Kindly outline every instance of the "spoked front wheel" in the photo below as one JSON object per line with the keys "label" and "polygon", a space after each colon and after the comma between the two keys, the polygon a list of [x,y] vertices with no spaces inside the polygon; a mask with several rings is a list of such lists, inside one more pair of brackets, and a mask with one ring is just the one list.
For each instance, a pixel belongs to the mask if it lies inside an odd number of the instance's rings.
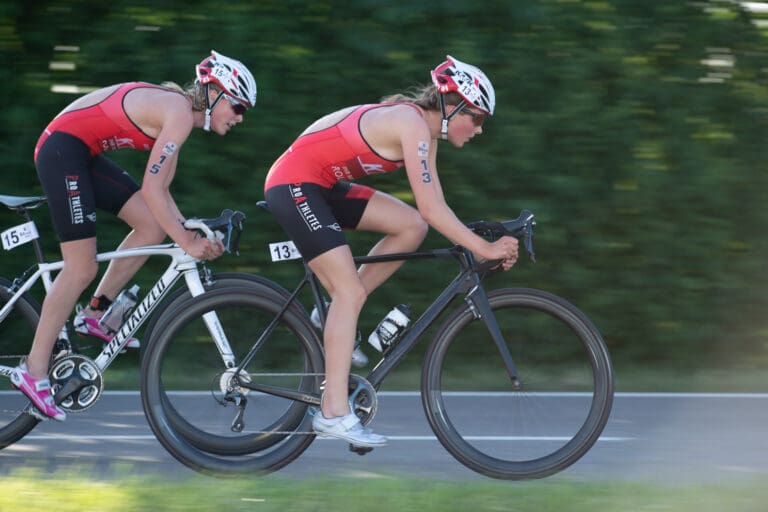
{"label": "spoked front wheel", "polygon": [[443,446],[460,462],[481,474],[500,479],[541,478],[562,470],[581,458],[597,440],[608,420],[613,398],[613,372],[608,352],[598,331],[585,315],[565,300],[545,292],[529,289],[500,289],[487,296],[521,380],[513,383],[485,324],[467,304],[456,310],[446,319],[426,354],[422,382],[422,400],[430,425]]}
{"label": "spoked front wheel", "polygon": [[[318,393],[322,376],[322,355],[316,335],[307,319],[289,308],[277,323],[273,322],[285,301],[276,293],[251,287],[220,288],[187,301],[159,320],[142,362],[142,401],[150,426],[160,442],[179,461],[200,472],[226,474],[276,471],[293,460],[308,447],[314,438],[308,404],[285,397],[249,389],[249,385],[271,386],[295,397]],[[223,355],[210,334],[211,325],[219,326],[228,341],[235,366],[225,364]],[[256,342],[259,348],[253,360],[238,372],[237,367]],[[215,317],[215,324],[206,323],[205,318]]]}

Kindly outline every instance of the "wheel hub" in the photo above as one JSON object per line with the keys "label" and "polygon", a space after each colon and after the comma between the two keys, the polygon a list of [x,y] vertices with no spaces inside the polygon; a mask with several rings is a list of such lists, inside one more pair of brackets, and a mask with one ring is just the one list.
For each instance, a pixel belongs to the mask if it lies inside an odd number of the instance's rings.
{"label": "wheel hub", "polygon": [[[249,395],[250,389],[237,385],[237,382],[244,383],[250,383],[251,379],[250,375],[244,369],[237,373],[237,368],[229,368],[220,375],[219,382],[219,391],[224,395],[235,393],[245,396]],[[237,379],[234,378],[237,374]]]}

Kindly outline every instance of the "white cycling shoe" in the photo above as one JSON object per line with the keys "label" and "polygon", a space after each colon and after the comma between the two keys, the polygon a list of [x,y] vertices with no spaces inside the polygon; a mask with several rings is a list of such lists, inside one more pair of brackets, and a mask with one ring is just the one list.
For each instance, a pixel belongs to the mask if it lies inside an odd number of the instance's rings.
{"label": "white cycling shoe", "polygon": [[321,437],[330,437],[344,440],[355,446],[375,448],[385,446],[387,442],[387,437],[373,433],[371,429],[363,427],[359,419],[354,413],[350,413],[344,416],[330,418],[325,418],[320,410],[314,417],[312,422],[313,430]]}

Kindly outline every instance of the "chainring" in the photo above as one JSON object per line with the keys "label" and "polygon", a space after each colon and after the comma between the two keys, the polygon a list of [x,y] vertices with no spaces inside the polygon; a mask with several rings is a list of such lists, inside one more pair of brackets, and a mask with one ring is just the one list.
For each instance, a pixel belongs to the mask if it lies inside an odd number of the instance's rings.
{"label": "chainring", "polygon": [[77,387],[70,393],[57,405],[67,412],[77,413],[87,410],[95,404],[103,393],[104,385],[101,371],[93,360],[80,354],[76,354],[60,358],[54,362],[50,372],[51,389],[54,396],[63,388],[72,382]]}
{"label": "chainring", "polygon": [[374,418],[378,407],[378,397],[373,385],[363,377],[355,374],[351,374],[349,380],[349,401],[351,410],[358,416],[363,426],[367,426]]}

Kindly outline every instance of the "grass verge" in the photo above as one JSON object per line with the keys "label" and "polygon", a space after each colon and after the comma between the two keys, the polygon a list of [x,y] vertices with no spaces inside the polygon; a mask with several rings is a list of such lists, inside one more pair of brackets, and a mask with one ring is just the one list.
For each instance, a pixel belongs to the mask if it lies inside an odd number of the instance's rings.
{"label": "grass verge", "polygon": [[613,511],[738,512],[763,511],[768,500],[768,490],[763,481],[700,485],[670,486],[647,483],[589,483],[558,480],[546,480],[531,482],[470,482],[438,481],[395,478],[348,478],[329,480],[296,480],[273,477],[219,480],[200,477],[176,482],[147,477],[130,477],[98,481],[87,481],[69,476],[41,475],[35,471],[23,470],[4,478],[0,495],[0,512],[24,511],[31,512],[55,510],[59,512],[123,512],[164,511],[207,512],[211,510],[280,512],[334,510],[375,512],[440,511],[508,511],[525,512],[568,511],[576,512]]}

